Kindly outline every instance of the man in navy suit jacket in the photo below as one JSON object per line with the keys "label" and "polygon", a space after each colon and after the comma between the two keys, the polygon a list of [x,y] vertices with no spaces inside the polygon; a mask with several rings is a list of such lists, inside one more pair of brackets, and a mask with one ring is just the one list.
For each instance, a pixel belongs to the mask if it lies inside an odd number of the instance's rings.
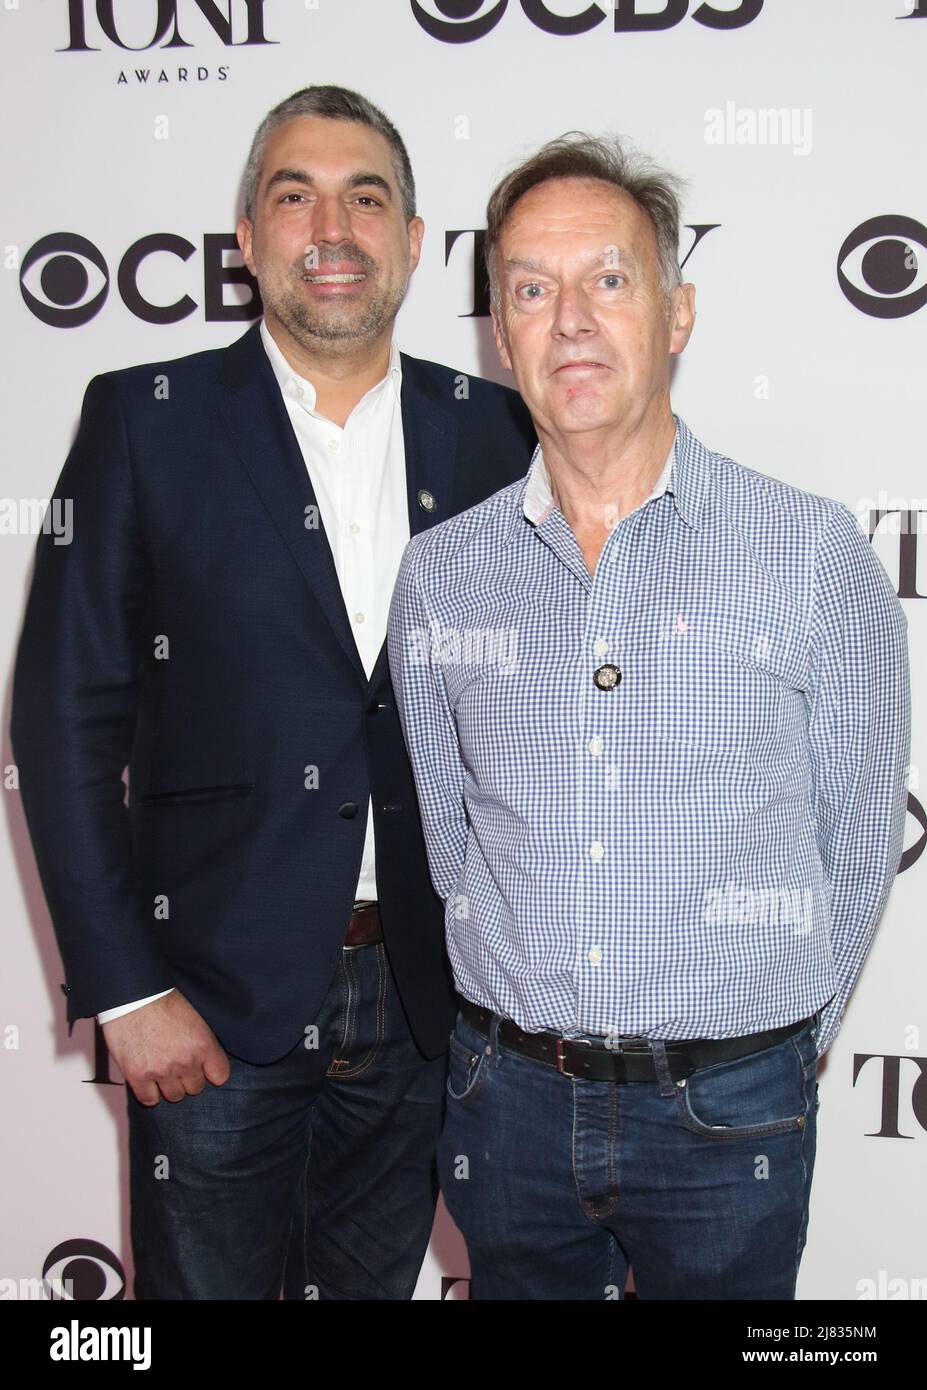
{"label": "man in navy suit jacket", "polygon": [[251,148],[238,241],[261,290],[265,317],[228,348],[94,376],[85,395],[80,427],[54,495],[74,505],[71,544],[41,535],[15,675],[13,737],[28,822],[65,969],[69,1021],[95,1014],[127,1083],[136,1296],[149,1298],[294,1298],[407,1298],[413,1293],[437,1199],[434,1163],[455,997],[444,949],[443,908],[430,883],[413,783],[391,688],[384,643],[389,596],[405,541],[524,475],[535,440],[529,418],[516,393],[398,352],[391,331],[422,245],[407,152],[393,125],[360,95],[322,86],[298,92],[267,115]]}

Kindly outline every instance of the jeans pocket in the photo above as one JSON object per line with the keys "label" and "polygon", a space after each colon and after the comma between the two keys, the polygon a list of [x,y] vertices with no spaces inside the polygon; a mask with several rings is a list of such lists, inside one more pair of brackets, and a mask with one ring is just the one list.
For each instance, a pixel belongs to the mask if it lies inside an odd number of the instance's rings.
{"label": "jeans pocket", "polygon": [[812,1086],[811,1099],[811,1104],[812,1108],[815,1113],[818,1111],[820,1104],[818,1083],[815,1079]]}
{"label": "jeans pocket", "polygon": [[458,1102],[471,1102],[481,1089],[488,1059],[488,1040],[485,1047],[479,1050],[459,1038],[455,1029],[449,1036],[449,1045],[448,1072],[446,1086],[448,1096]]}
{"label": "jeans pocket", "polygon": [[756,1138],[799,1131],[805,1127],[814,1107],[816,1083],[804,1074],[809,1060],[799,1041],[805,1037],[805,1031],[771,1048],[697,1071],[685,1081],[676,1083],[676,1102],[681,1123],[693,1133],[719,1141]]}

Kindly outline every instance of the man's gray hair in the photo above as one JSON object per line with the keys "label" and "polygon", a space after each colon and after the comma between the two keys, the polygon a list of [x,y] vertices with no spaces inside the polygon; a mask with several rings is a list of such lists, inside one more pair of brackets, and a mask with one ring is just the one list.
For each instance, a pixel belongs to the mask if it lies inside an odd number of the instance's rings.
{"label": "man's gray hair", "polygon": [[370,127],[384,136],[391,146],[393,166],[405,218],[408,223],[416,214],[416,200],[414,179],[406,146],[395,127],[381,110],[360,94],[345,88],[329,85],[307,87],[296,92],[273,108],[265,117],[256,131],[249,154],[244,177],[244,203],[246,216],[253,221],[262,161],[267,140],[272,131],[284,123],[297,117],[312,116],[355,122]]}
{"label": "man's gray hair", "polygon": [[661,168],[639,153],[625,148],[617,136],[598,138],[581,131],[570,131],[548,142],[504,177],[491,193],[487,207],[484,254],[489,280],[491,301],[498,315],[501,299],[495,261],[503,225],[518,200],[532,188],[551,179],[584,178],[600,180],[628,193],[651,221],[656,237],[660,288],[665,301],[682,280],[679,259],[680,194],[685,181]]}

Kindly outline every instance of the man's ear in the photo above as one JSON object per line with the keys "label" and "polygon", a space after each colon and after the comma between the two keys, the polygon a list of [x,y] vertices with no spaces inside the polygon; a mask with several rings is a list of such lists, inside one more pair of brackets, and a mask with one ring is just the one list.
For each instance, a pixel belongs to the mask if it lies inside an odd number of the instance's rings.
{"label": "man's ear", "polygon": [[236,237],[246,266],[250,273],[256,277],[256,271],[252,253],[253,231],[253,224],[247,216],[243,214],[238,221],[236,228]]}
{"label": "man's ear", "polygon": [[513,370],[511,361],[506,344],[503,330],[494,306],[490,306],[490,312],[494,339],[502,367],[509,371]]}
{"label": "man's ear", "polygon": [[417,215],[409,221],[408,225],[410,260],[410,273],[415,270],[420,261],[422,243],[425,229],[424,221]]}
{"label": "man's ear", "polygon": [[696,316],[695,303],[695,284],[687,282],[672,290],[670,317],[671,329],[669,355],[680,354],[685,348],[693,330]]}

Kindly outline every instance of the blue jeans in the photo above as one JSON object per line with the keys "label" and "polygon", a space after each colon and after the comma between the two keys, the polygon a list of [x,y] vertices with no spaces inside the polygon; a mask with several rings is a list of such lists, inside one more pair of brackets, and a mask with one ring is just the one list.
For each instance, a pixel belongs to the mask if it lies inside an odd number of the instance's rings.
{"label": "blue jeans", "polygon": [[659,1080],[630,1084],[567,1078],[548,1065],[499,1046],[495,1016],[488,1040],[458,1015],[450,1046],[447,1116],[438,1151],[439,1177],[446,1204],[469,1247],[473,1299],[609,1300],[622,1298],[630,1264],[640,1299],[792,1299],[806,1234],[816,1135],[817,1091],[816,1015],[795,1035],[766,1050],[699,1070],[683,1083],[672,1081],[662,1042],[652,1043]]}
{"label": "blue jeans", "polygon": [[435,1149],[443,1115],[446,1056],[425,1060],[412,1040],[382,942],[345,950],[317,1020],[318,1047],[306,1047],[303,1040],[277,1062],[258,1066],[230,1056],[231,1074],[226,1084],[152,1107],[141,1106],[128,1086],[132,1246],[136,1269],[135,1297],[147,1299],[278,1299],[282,1288],[285,1299],[410,1299],[431,1232],[437,1193]]}

